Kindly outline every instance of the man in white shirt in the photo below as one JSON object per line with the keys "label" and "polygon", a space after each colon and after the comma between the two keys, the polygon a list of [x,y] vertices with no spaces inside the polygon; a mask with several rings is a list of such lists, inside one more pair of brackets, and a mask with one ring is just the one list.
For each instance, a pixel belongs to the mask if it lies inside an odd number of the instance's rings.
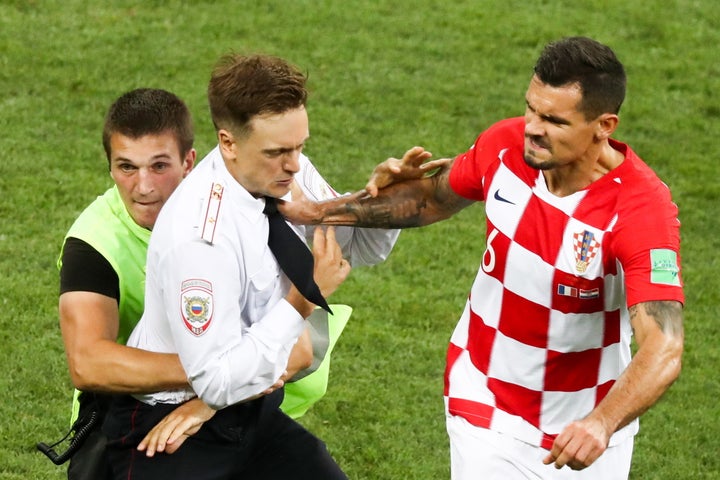
{"label": "man in white shirt", "polygon": [[[249,478],[346,478],[321,441],[279,410],[283,390],[262,396],[284,373],[290,352],[316,305],[307,300],[283,273],[268,245],[268,220],[264,212],[266,197],[279,198],[287,196],[300,165],[300,154],[309,135],[304,75],[281,59],[263,56],[228,56],[214,70],[209,87],[210,107],[220,147],[199,164],[168,200],[155,224],[148,253],[145,312],[127,344],[145,350],[178,354],[190,381],[189,388],[121,398],[114,404],[103,428],[109,439],[108,452],[116,478],[229,478],[237,474]],[[195,394],[217,411],[194,435],[186,439],[179,454],[148,457],[136,453],[135,446],[159,420]],[[351,264],[343,258],[333,230],[314,229],[314,278],[324,298],[331,294],[349,274]]]}

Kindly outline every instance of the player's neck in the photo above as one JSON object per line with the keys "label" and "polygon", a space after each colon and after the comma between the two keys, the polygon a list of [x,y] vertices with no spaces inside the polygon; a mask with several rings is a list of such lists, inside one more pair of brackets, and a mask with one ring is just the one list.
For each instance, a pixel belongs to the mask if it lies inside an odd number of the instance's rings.
{"label": "player's neck", "polygon": [[549,192],[558,197],[566,197],[586,188],[622,163],[625,155],[614,149],[606,142],[595,155],[552,169],[542,171]]}

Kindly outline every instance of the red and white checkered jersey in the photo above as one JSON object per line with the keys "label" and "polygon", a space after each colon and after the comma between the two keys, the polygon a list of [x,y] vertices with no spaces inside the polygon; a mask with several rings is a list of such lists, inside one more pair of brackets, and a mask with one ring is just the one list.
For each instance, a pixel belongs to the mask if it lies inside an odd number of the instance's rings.
{"label": "red and white checkered jersey", "polygon": [[[626,155],[623,163],[583,190],[562,198],[549,193],[542,173],[526,165],[523,158],[524,120],[518,117],[499,122],[480,135],[472,148],[456,158],[450,174],[450,186],[462,197],[485,202],[487,228],[486,248],[464,311],[450,341],[445,376],[445,396],[447,413],[464,417],[474,425],[507,433],[536,446],[550,448],[554,439],[568,423],[586,416],[603,398],[630,361],[631,329],[627,307],[648,300],[684,300],[679,273],[679,220],[668,189],[627,145],[611,140],[612,147]],[[637,432],[637,420],[612,436],[611,446]]]}

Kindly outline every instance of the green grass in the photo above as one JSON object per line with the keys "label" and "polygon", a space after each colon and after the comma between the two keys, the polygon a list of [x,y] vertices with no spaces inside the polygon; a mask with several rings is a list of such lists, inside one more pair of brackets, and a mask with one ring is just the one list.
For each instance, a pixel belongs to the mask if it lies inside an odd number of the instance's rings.
{"label": "green grass", "polygon": [[[65,473],[34,450],[36,441],[58,438],[66,429],[71,388],[57,324],[57,274],[54,264],[62,236],[81,209],[110,184],[100,141],[102,118],[111,101],[124,91],[141,86],[164,87],[184,97],[194,113],[200,156],[215,144],[204,98],[211,66],[222,53],[258,51],[285,56],[309,73],[311,138],[306,152],[339,190],[359,189],[376,163],[419,143],[440,157],[464,151],[482,129],[496,119],[523,113],[523,95],[541,45],[558,37],[582,33],[612,45],[629,70],[629,91],[617,137],[629,143],[669,184],[681,211],[686,308],[686,350],[682,376],[657,406],[644,415],[634,455],[632,479],[720,479],[720,394],[717,313],[720,301],[717,223],[720,113],[720,67],[716,57],[720,38],[720,4],[714,0],[587,1],[517,0],[462,1],[410,0],[216,2],[160,1],[113,2],[0,0],[0,248],[0,345],[4,365],[0,381],[0,479],[61,479]],[[331,300],[352,304],[356,311],[335,350],[329,394],[302,421],[325,441],[352,479],[448,479],[448,449],[442,410],[442,375],[445,347],[476,271],[483,245],[482,211],[478,205],[443,223],[403,233],[389,261],[374,268],[356,271]]]}

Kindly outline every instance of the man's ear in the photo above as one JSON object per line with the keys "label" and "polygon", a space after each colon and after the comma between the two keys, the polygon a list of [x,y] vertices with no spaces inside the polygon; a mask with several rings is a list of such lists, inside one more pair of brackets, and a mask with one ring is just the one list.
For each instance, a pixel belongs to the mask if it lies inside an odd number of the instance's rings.
{"label": "man's ear", "polygon": [[218,139],[218,144],[221,151],[223,157],[229,159],[235,157],[235,139],[233,134],[229,131],[225,129],[219,129],[217,133]]}
{"label": "man's ear", "polygon": [[183,168],[184,172],[183,174],[183,178],[189,174],[193,167],[195,163],[197,154],[195,149],[191,148],[186,155]]}
{"label": "man's ear", "polygon": [[600,115],[597,120],[597,125],[595,133],[595,138],[600,141],[604,141],[608,139],[615,131],[619,123],[619,118],[617,114],[607,113]]}

